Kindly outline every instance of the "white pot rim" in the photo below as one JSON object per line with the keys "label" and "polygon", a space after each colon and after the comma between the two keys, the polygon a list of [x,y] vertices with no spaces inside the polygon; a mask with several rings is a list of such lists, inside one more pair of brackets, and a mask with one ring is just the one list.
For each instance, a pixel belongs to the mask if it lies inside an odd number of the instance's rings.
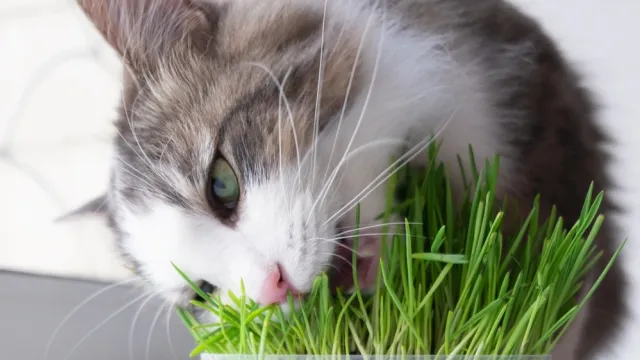
{"label": "white pot rim", "polygon": [[432,355],[399,355],[395,356],[385,355],[373,355],[369,356],[353,355],[321,355],[317,356],[311,355],[267,355],[263,356],[253,355],[233,355],[211,354],[202,354],[200,357],[201,360],[342,360],[340,359],[349,360],[551,360],[550,355],[475,355],[460,356]]}

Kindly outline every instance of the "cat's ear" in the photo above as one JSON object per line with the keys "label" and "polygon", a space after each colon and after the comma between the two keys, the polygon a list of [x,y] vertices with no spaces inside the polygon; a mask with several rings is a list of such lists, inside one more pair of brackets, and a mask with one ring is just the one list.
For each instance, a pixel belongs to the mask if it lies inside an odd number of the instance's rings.
{"label": "cat's ear", "polygon": [[103,194],[88,201],[82,205],[72,210],[67,213],[60,216],[53,221],[56,222],[63,222],[69,220],[73,218],[85,216],[90,215],[101,216],[106,216],[108,209],[107,194]]}
{"label": "cat's ear", "polygon": [[157,67],[159,62],[169,56],[190,51],[206,52],[212,49],[220,13],[217,5],[200,3],[196,0],[77,0],[81,8],[105,39],[122,58],[129,70],[140,75]]}

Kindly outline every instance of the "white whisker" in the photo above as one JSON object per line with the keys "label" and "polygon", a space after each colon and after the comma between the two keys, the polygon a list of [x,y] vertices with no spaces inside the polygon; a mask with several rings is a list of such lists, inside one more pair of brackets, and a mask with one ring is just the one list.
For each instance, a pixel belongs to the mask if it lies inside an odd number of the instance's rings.
{"label": "white whisker", "polygon": [[129,330],[129,352],[130,360],[135,360],[134,353],[134,349],[133,342],[135,327],[139,317],[141,315],[142,311],[147,303],[153,299],[157,294],[151,293],[141,304],[139,308],[134,315],[132,319],[132,323]]}
{"label": "white whisker", "polygon": [[[336,218],[341,216],[345,213],[353,208],[361,199],[366,197],[378,186],[396,173],[398,169],[405,165],[426,149],[444,130],[450,122],[455,116],[461,105],[458,105],[453,111],[451,115],[433,137],[428,137],[419,142],[411,149],[401,156],[383,171],[367,186],[350,201],[326,221],[325,224]],[[391,170],[393,170],[390,174],[384,175]],[[369,188],[373,186],[370,190]]]}
{"label": "white whisker", "polygon": [[[405,143],[405,140],[391,139],[381,139],[379,140],[373,141],[362,145],[354,150],[349,154],[342,159],[332,172],[331,177],[334,181],[341,168],[351,157],[355,156],[364,151],[372,149],[377,147],[386,145],[391,146],[396,146]],[[325,200],[326,194],[329,190],[331,188],[327,182],[323,188],[316,198],[310,210],[310,213],[307,221],[314,212],[315,207],[321,202]]]}
{"label": "white whisker", "polygon": [[278,80],[276,76],[269,68],[262,64],[254,62],[247,62],[247,64],[257,67],[265,71],[268,75],[274,82],[278,89],[282,98],[283,98],[290,122],[292,128],[293,136],[297,154],[298,170],[300,170],[300,162],[301,160],[299,152],[299,145],[297,137],[297,133],[290,104],[284,92],[284,86],[286,81],[290,74],[292,69],[290,69],[286,74],[281,84]]}
{"label": "white whisker", "polygon": [[347,88],[344,101],[343,102],[335,136],[326,169],[323,177],[323,181],[326,185],[326,177],[331,165],[332,160],[340,130],[343,119],[346,111],[347,105],[352,88],[357,66],[359,62],[362,50],[363,50],[366,37],[372,20],[374,15],[375,14],[371,13],[366,23],[359,45],[357,49],[355,58],[350,75],[349,81],[347,85]]}
{"label": "white whisker", "polygon": [[313,138],[312,142],[313,160],[311,169],[312,175],[311,188],[313,189],[315,184],[317,152],[317,148],[319,125],[319,120],[322,92],[322,85],[324,74],[324,54],[325,32],[327,9],[328,0],[325,0],[324,4],[322,25],[321,32],[321,38],[320,51],[319,58],[320,56],[318,75],[318,81],[316,99],[315,112],[314,117]]}
{"label": "white whisker", "polygon": [[73,354],[86,340],[103,326],[111,320],[137,302],[141,300],[147,296],[148,292],[147,292],[137,297],[133,300],[121,307],[109,316],[102,321],[92,329],[89,331],[76,343],[65,357],[64,360],[68,360]]}
{"label": "white whisker", "polygon": [[165,304],[161,304],[158,309],[157,313],[154,317],[150,326],[150,328],[148,336],[146,340],[145,355],[145,360],[149,360],[151,344],[152,336],[155,327],[165,307]]}
{"label": "white whisker", "polygon": [[45,347],[44,359],[47,360],[49,356],[53,343],[60,331],[69,320],[82,308],[86,305],[92,300],[103,294],[108,291],[120,286],[127,285],[139,280],[137,277],[118,282],[101,289],[88,297],[83,301],[73,308],[62,320],[59,324],[54,330],[50,338]]}
{"label": "white whisker", "polygon": [[[379,227],[390,226],[395,226],[400,225],[404,226],[406,222],[391,222],[393,223],[388,223],[378,224],[361,227],[357,226],[353,226],[351,230],[345,230],[348,228],[343,228],[341,229],[346,231],[344,231],[339,232],[334,236],[339,236],[350,233]],[[422,225],[422,223],[416,222],[407,222],[407,224],[412,225]]]}
{"label": "white whisker", "polygon": [[175,360],[179,359],[178,358],[173,344],[173,338],[171,334],[171,321],[170,323],[172,313],[175,307],[175,305],[171,303],[170,302],[167,311],[167,317],[165,318],[166,326],[166,335],[170,350],[174,359]]}
{"label": "white whisker", "polygon": [[[383,46],[385,37],[384,36],[384,31],[381,31],[373,69],[372,73],[371,82],[368,89],[363,106],[362,110],[352,134],[349,142],[344,152],[343,157],[347,155],[360,128],[364,119],[366,111],[367,111],[369,102],[373,93],[374,85],[378,75],[380,59],[381,59]],[[386,17],[382,16],[382,21],[384,25]],[[383,12],[383,14],[386,14],[386,8]]]}
{"label": "white whisker", "polygon": [[[350,239],[355,238],[367,236],[382,236],[389,235],[394,236],[394,235],[406,237],[408,234],[397,232],[387,232],[383,233],[379,232],[377,233],[371,233],[357,234],[345,236],[335,236],[331,238],[314,237],[308,240],[321,240],[326,241],[335,242],[346,239]],[[426,239],[426,236],[419,236],[414,234],[410,234],[410,238],[417,238]]]}

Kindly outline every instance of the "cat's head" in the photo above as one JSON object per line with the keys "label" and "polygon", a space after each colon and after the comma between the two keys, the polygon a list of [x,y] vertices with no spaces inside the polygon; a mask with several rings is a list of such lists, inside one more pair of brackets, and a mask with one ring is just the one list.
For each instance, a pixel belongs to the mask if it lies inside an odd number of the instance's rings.
{"label": "cat's head", "polygon": [[[337,14],[335,8],[316,0],[292,0],[189,1],[189,0],[82,0],[79,4],[107,41],[123,59],[125,67],[123,102],[116,125],[114,166],[105,205],[120,248],[137,272],[156,290],[181,303],[193,296],[172,263],[208,289],[239,292],[243,281],[247,295],[263,304],[282,301],[282,293],[286,290],[308,292],[318,274],[330,268],[340,245],[335,238],[340,216],[334,216],[341,205],[338,178],[329,167],[328,150],[335,144],[327,129],[338,125],[336,119],[348,114],[350,101],[364,96],[359,64],[370,55],[358,55],[364,38],[360,14]],[[326,188],[330,177],[338,179]],[[345,154],[333,154],[336,160]]]}

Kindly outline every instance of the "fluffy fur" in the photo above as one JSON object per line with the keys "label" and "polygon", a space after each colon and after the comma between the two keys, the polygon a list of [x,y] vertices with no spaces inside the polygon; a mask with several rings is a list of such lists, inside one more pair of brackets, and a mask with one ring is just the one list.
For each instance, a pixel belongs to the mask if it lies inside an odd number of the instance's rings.
{"label": "fluffy fur", "polygon": [[[378,245],[379,231],[375,218],[384,207],[385,182],[391,157],[398,154],[403,163],[414,159],[425,148],[431,133],[443,139],[442,160],[452,163],[472,145],[480,163],[498,152],[503,157],[500,193],[527,203],[539,192],[545,204],[556,204],[568,221],[576,218],[589,182],[594,179],[599,190],[609,187],[604,168],[606,156],[599,147],[606,139],[595,123],[595,111],[589,95],[580,87],[578,79],[537,24],[500,0],[326,0],[206,0],[81,0],[79,4],[126,63],[125,86],[117,127],[116,150],[106,210],[124,257],[150,285],[173,301],[184,304],[192,295],[171,265],[175,263],[192,278],[205,280],[223,291],[239,291],[242,278],[248,295],[256,299],[269,271],[279,263],[293,285],[303,291],[308,290],[316,276],[332,266],[339,243],[337,229],[354,226],[356,202],[360,202],[363,226],[368,226],[367,239]],[[564,359],[591,354],[612,333],[622,311],[622,275],[616,267],[591,305],[585,326],[576,327],[557,352]],[[208,172],[216,155],[228,160],[240,180],[241,194],[236,211],[223,217],[207,201]],[[614,251],[608,228],[598,243],[608,256]],[[375,245],[362,256],[377,257]],[[606,319],[599,314],[598,307],[606,307]],[[458,190],[464,184],[456,177]],[[580,333],[586,341],[579,345]]]}

